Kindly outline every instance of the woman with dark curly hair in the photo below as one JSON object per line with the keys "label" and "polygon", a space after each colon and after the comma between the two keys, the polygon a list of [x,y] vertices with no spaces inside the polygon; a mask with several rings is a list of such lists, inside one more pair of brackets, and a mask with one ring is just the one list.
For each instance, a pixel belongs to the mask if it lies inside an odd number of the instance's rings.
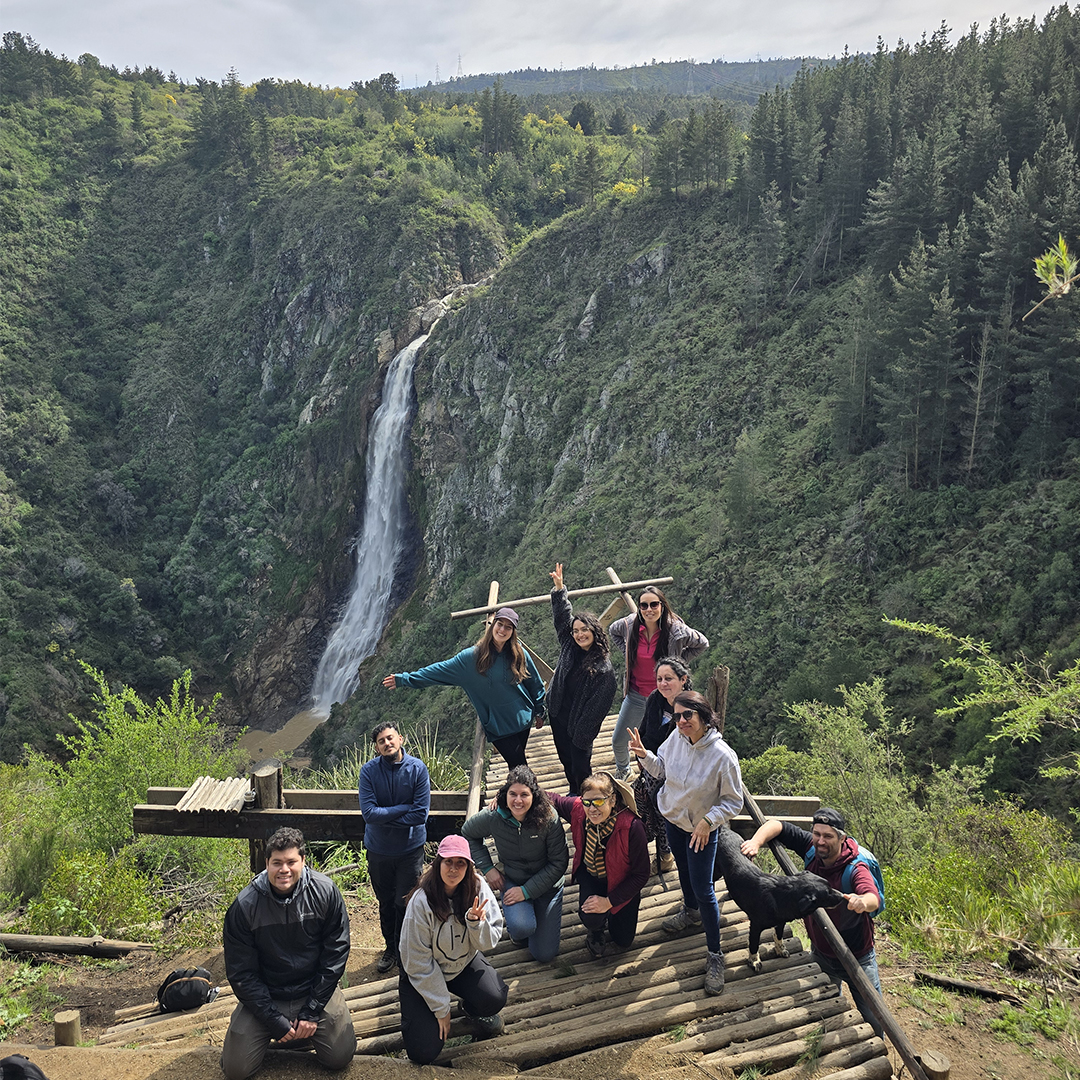
{"label": "woman with dark curly hair", "polygon": [[595,615],[588,612],[574,613],[564,584],[562,563],[557,563],[550,575],[553,582],[551,597],[553,620],[560,647],[559,658],[548,690],[547,705],[555,746],[569,785],[570,795],[579,793],[581,783],[592,771],[591,757],[594,741],[613,701],[617,684],[610,658],[610,649],[606,632]]}
{"label": "woman with dark curly hair", "polygon": [[647,587],[639,596],[637,613],[616,621],[609,626],[613,648],[624,653],[626,664],[623,700],[613,734],[613,747],[619,780],[630,776],[630,756],[627,743],[629,729],[639,725],[643,717],[646,699],[655,687],[654,668],[657,658],[671,656],[689,663],[710,646],[705,635],[689,626],[673,611],[664,593],[656,587]]}
{"label": "woman with dark curly hair", "polygon": [[[541,790],[534,774],[527,765],[512,768],[497,793],[494,808],[482,810],[467,819],[461,833],[468,839],[475,866],[494,890],[502,893],[504,915],[509,935],[519,945],[527,944],[532,957],[543,963],[549,963],[559,951],[564,877],[569,857],[564,831],[547,795]],[[486,843],[488,836],[494,840],[497,858],[502,864],[502,870],[497,868]]]}

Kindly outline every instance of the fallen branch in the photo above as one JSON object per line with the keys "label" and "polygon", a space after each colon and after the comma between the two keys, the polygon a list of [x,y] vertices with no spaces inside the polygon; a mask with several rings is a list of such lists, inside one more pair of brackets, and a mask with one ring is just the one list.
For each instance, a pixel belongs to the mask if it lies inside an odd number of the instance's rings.
{"label": "fallen branch", "polygon": [[935,974],[922,970],[916,970],[914,974],[915,980],[920,983],[935,985],[943,988],[977,995],[988,999],[1006,1001],[1018,1005],[1022,1004],[1022,999],[1014,993],[1009,991],[1003,991],[984,985]]}
{"label": "fallen branch", "polygon": [[42,936],[11,934],[0,934],[0,947],[12,952],[47,952],[89,956],[103,958],[115,958],[133,951],[153,951],[154,947],[151,943],[112,940],[101,938]]}

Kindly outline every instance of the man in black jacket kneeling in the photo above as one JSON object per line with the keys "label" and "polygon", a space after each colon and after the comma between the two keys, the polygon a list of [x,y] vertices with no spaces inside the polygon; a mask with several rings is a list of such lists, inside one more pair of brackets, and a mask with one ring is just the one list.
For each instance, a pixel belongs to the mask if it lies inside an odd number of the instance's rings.
{"label": "man in black jacket kneeling", "polygon": [[343,899],[331,879],[305,866],[306,843],[297,829],[280,828],[264,843],[267,866],[237,897],[226,913],[223,938],[226,974],[239,1002],[231,1017],[220,1064],[228,1080],[244,1080],[261,1066],[268,1046],[286,1048],[310,1041],[322,1066],[335,1070],[345,1069],[356,1052],[356,1040],[347,1004],[338,986],[350,952],[349,920]]}

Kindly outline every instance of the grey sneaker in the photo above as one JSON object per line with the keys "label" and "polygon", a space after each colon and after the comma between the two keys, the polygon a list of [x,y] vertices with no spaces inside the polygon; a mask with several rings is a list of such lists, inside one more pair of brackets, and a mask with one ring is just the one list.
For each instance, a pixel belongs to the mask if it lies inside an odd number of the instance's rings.
{"label": "grey sneaker", "polygon": [[679,933],[689,928],[696,928],[701,926],[701,915],[697,909],[689,909],[684,906],[680,911],[664,920],[662,924],[663,929],[670,933]]}
{"label": "grey sneaker", "polygon": [[473,1022],[481,1035],[487,1037],[493,1037],[503,1033],[506,1024],[500,1014],[495,1014],[490,1016],[473,1017]]}
{"label": "grey sneaker", "polygon": [[617,780],[624,781],[629,781],[632,777],[632,768],[628,766],[625,768],[617,768],[614,775]]}
{"label": "grey sneaker", "polygon": [[725,965],[723,953],[709,951],[707,955],[707,963],[704,984],[705,993],[709,995],[718,995],[723,992],[725,981]]}

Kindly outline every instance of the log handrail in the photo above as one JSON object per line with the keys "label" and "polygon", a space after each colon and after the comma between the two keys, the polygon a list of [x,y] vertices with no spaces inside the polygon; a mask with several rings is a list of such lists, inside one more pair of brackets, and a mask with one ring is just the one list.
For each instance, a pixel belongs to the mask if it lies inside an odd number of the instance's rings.
{"label": "log handrail", "polygon": [[[567,594],[568,598],[605,594],[614,592],[621,593],[645,588],[649,586],[673,583],[673,577],[663,577],[623,583],[618,583],[576,590],[569,590]],[[451,612],[450,619],[456,619],[490,614],[502,607],[517,608],[527,606],[534,606],[550,602],[550,592],[542,595],[507,601],[496,601],[482,607]]]}

